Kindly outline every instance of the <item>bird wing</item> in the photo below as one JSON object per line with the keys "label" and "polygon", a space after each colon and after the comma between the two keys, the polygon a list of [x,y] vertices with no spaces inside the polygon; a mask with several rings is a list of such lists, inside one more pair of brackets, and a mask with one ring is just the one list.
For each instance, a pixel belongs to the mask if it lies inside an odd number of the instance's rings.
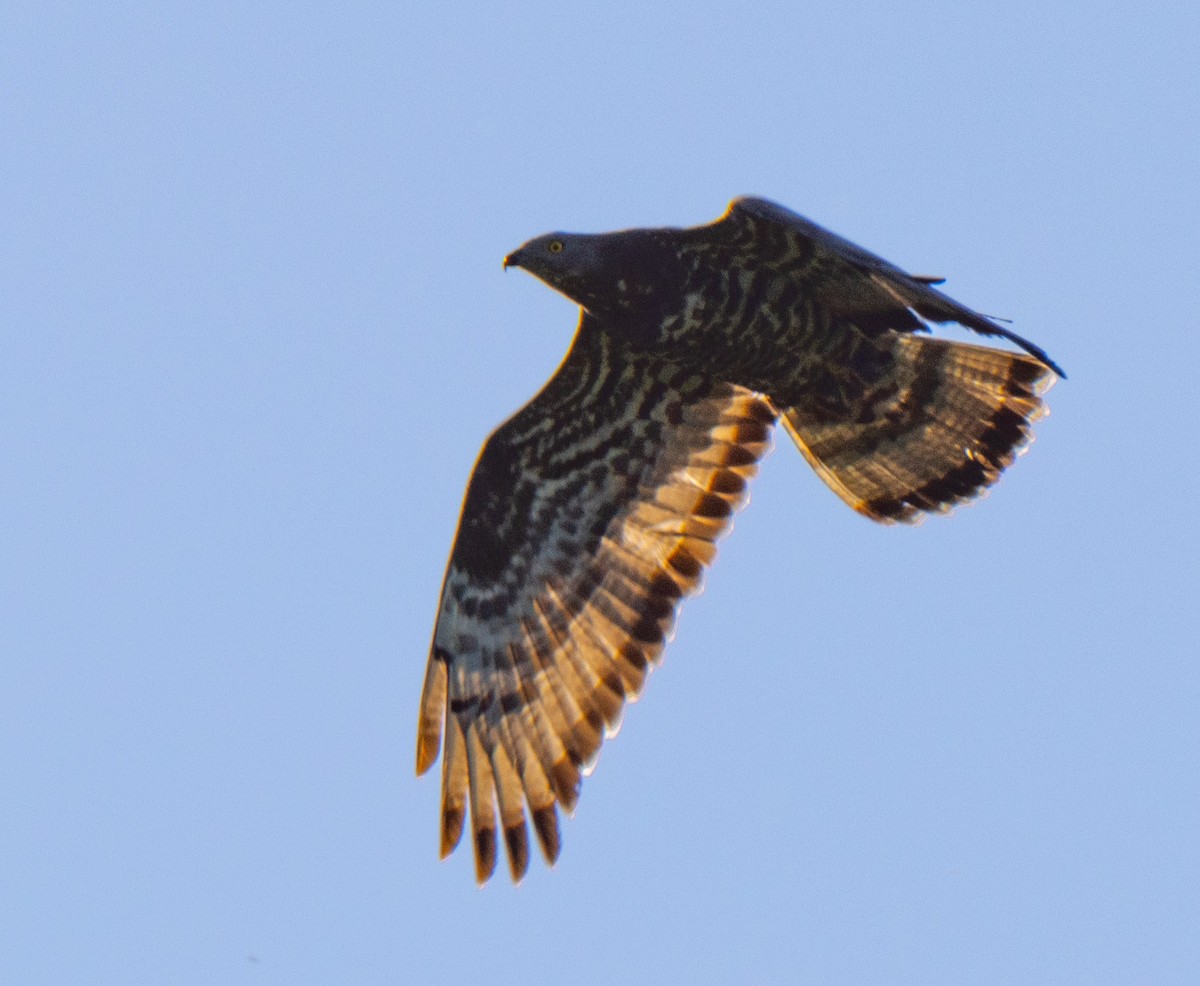
{"label": "bird wing", "polygon": [[710,381],[626,348],[585,313],[570,352],[541,393],[487,439],[470,481],[443,589],[419,713],[417,772],[427,772],[442,751],[441,853],[444,857],[459,843],[469,803],[478,881],[491,876],[497,861],[497,813],[514,881],[521,879],[528,865],[527,804],[543,854],[551,864],[560,852],[556,805],[574,810],[582,774],[590,768],[606,735],[615,733],[626,701],[636,699],[670,635],[681,599],[695,592],[768,445],[776,413],[762,397],[742,388]]}
{"label": "bird wing", "polygon": [[812,282],[819,292],[822,280],[832,288],[821,300],[833,315],[843,315],[861,330],[888,329],[905,332],[923,331],[927,328],[921,319],[939,323],[954,322],[985,336],[1002,338],[1016,344],[1065,379],[1065,373],[1040,347],[942,293],[933,286],[940,279],[911,274],[812,221],[766,199],[743,197],[732,200],[726,214],[709,228],[743,242],[770,237],[771,232],[787,232],[795,245],[809,252],[814,276]]}

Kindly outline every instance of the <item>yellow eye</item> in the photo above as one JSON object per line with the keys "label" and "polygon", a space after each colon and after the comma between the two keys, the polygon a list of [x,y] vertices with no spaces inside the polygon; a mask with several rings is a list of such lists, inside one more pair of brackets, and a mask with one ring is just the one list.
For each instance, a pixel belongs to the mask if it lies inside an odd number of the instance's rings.
{"label": "yellow eye", "polygon": [[553,254],[561,253],[564,248],[564,245],[562,241],[556,239],[549,242],[547,247],[550,253],[555,253]]}

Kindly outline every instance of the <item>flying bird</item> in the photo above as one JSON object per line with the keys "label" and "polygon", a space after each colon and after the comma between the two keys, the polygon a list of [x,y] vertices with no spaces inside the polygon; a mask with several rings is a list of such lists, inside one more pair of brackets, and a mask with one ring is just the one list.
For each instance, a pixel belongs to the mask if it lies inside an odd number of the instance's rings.
{"label": "flying bird", "polygon": [[[442,752],[440,849],[445,858],[459,843],[469,811],[478,882],[488,881],[497,864],[499,826],[514,881],[524,877],[530,857],[526,808],[542,853],[551,865],[560,853],[558,807],[574,812],[583,776],[660,659],[681,601],[696,592],[779,422],[821,478],[853,509],[876,522],[913,522],[971,499],[992,484],[1032,439],[1031,424],[1045,412],[1042,395],[1062,371],[1041,348],[937,291],[938,279],[910,274],[785,208],[758,198],[739,198],[711,225],[591,234],[552,233],[535,238],[504,258],[504,266],[524,269],[581,306],[581,318],[566,359],[538,394],[486,440],[470,479],[444,583],[419,711],[417,773],[427,772]],[[952,323],[1016,345],[1023,353],[933,338],[928,323]]]}

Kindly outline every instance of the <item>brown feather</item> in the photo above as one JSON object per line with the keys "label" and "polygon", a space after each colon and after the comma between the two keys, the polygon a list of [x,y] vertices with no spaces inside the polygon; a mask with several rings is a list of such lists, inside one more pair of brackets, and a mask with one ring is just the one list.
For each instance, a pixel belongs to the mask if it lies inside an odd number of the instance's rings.
{"label": "brown feather", "polygon": [[468,773],[466,747],[461,725],[456,716],[449,716],[446,721],[446,739],[443,763],[441,810],[440,856],[444,858],[456,848],[462,836],[467,803]]}
{"label": "brown feather", "polygon": [[852,409],[841,420],[828,420],[796,408],[781,409],[785,426],[806,458],[826,483],[854,509],[874,520],[912,522],[929,512],[942,513],[981,494],[1032,440],[1032,424],[1046,412],[1040,397],[1056,379],[1045,365],[1028,356],[968,344],[915,336],[897,336],[893,374],[877,389],[887,396],[873,404]]}
{"label": "brown feather", "polygon": [[416,763],[416,771],[419,776],[428,771],[436,760],[440,750],[447,695],[447,670],[445,661],[434,657],[428,663],[420,705]]}
{"label": "brown feather", "polygon": [[497,862],[496,815],[497,789],[484,741],[480,734],[480,720],[473,720],[466,728],[466,745],[470,799],[470,813],[474,840],[477,883],[486,883],[493,873]]}

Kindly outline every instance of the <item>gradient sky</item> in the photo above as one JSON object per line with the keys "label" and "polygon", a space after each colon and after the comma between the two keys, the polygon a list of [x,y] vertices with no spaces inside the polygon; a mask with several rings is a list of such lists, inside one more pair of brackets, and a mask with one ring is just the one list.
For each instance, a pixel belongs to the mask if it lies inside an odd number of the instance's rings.
{"label": "gradient sky", "polygon": [[[0,27],[0,978],[11,984],[820,982],[829,983],[1200,982],[1200,669],[1196,408],[1200,146],[1196,6],[1182,3],[268,4],[8,3]],[[947,276],[946,291],[1043,345],[1066,369],[1036,443],[984,503],[913,529],[878,528],[844,508],[781,436],[700,597],[687,605],[666,660],[587,783],[558,867],[475,889],[469,852],[437,862],[437,778],[412,776],[416,706],[440,583],[466,481],[484,436],[534,392],[565,353],[577,317],[569,303],[499,260],[533,234],[708,222],[738,193],[770,196],[910,270]]]}

